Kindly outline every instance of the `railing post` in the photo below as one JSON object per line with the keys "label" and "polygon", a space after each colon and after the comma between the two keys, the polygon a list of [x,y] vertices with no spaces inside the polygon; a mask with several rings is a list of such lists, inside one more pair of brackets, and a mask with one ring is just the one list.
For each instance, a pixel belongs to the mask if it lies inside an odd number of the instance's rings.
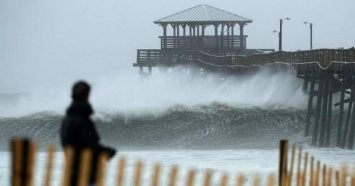
{"label": "railing post", "polygon": [[147,52],[147,62],[149,62],[150,64],[151,60],[151,51],[149,49]]}

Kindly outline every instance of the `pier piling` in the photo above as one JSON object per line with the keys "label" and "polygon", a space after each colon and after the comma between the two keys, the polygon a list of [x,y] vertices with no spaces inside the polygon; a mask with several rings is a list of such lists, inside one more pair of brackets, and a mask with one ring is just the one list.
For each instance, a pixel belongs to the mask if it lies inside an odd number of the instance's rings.
{"label": "pier piling", "polygon": [[354,92],[355,86],[354,88],[354,83],[351,83],[351,95],[349,100],[347,116],[345,126],[343,132],[342,139],[341,148],[345,148],[347,139],[347,135],[350,121],[350,117],[352,112],[353,106]]}
{"label": "pier piling", "polygon": [[340,93],[339,110],[339,121],[337,131],[337,139],[336,146],[339,147],[341,146],[342,130],[343,117],[344,105],[345,92],[346,86],[346,80],[345,75],[344,73],[342,78],[341,85]]}
{"label": "pier piling", "polygon": [[314,94],[315,78],[315,74],[314,70],[312,70],[311,77],[311,82],[309,94],[308,106],[307,111],[306,120],[305,135],[306,137],[309,136],[310,125],[310,121],[312,113],[312,107]]}
{"label": "pier piling", "polygon": [[310,79],[309,76],[310,76],[309,72],[306,71],[304,75],[304,76],[303,91],[306,92],[307,92],[309,80]]}
{"label": "pier piling", "polygon": [[[355,128],[355,101],[353,100],[353,104],[352,117],[349,133],[348,144],[347,148],[349,149],[353,149],[354,138]],[[354,90],[354,94],[355,94],[355,83],[353,83],[352,88],[352,93]],[[353,95],[353,99],[354,99],[355,95],[354,95],[352,94]]]}
{"label": "pier piling", "polygon": [[330,145],[330,133],[331,129],[332,111],[332,106],[333,98],[332,100],[333,94],[333,76],[334,78],[333,72],[330,72],[329,76],[329,81],[328,98],[328,106],[327,117],[326,128],[325,143],[325,147],[329,147]]}
{"label": "pier piling", "polygon": [[322,104],[322,111],[320,125],[320,134],[319,143],[319,147],[324,147],[324,141],[326,125],[327,111],[328,101],[329,83],[329,72],[325,72],[324,77],[323,98],[322,96],[322,99],[323,103]]}
{"label": "pier piling", "polygon": [[317,145],[317,141],[318,137],[320,117],[321,111],[322,97],[322,93],[324,81],[322,77],[323,77],[323,73],[321,72],[320,71],[319,78],[319,82],[317,94],[316,112],[314,123],[314,126],[312,138],[312,145],[315,146]]}

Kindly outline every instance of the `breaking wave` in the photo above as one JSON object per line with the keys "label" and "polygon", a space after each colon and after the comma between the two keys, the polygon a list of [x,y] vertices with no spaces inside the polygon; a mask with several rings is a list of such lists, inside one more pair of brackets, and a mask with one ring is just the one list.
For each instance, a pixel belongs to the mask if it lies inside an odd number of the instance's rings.
{"label": "breaking wave", "polygon": [[[201,149],[263,148],[272,148],[277,147],[279,139],[286,138],[299,143],[306,143],[303,133],[307,97],[301,90],[302,82],[292,74],[263,71],[256,74],[230,77],[203,74],[199,71],[188,71],[182,67],[163,73],[153,73],[150,77],[142,78],[135,73],[122,73],[115,77],[98,78],[89,82],[93,85],[91,101],[96,111],[94,119],[104,142],[115,145],[120,148],[133,149],[178,148]],[[64,84],[51,87],[43,87],[22,94],[0,95],[0,100],[4,104],[0,104],[0,138],[1,150],[7,150],[10,137],[16,136],[25,136],[33,138],[41,144],[59,143],[58,134],[63,113],[70,101],[70,84]]]}
{"label": "breaking wave", "polygon": [[[113,144],[119,148],[130,149],[212,149],[257,148],[272,148],[277,147],[279,139],[289,139],[299,143],[305,143],[303,136],[304,123],[305,117],[304,111],[293,109],[272,109],[250,108],[237,108],[222,104],[216,103],[193,107],[177,106],[167,110],[166,112],[158,115],[144,114],[127,116],[119,114],[107,114],[105,118],[99,117],[94,118],[98,129],[105,143]],[[13,136],[27,136],[33,138],[41,144],[55,143],[59,144],[59,128],[62,116],[52,113],[38,113],[29,116],[17,118],[6,118],[0,119],[1,140],[2,147],[8,143],[8,139]]]}

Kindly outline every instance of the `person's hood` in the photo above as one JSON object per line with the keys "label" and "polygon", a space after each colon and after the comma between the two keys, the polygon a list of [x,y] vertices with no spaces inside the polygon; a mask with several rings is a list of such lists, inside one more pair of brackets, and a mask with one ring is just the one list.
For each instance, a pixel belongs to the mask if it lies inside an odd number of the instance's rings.
{"label": "person's hood", "polygon": [[88,116],[92,114],[93,114],[93,110],[91,106],[88,102],[78,101],[73,101],[72,103],[67,110],[67,115],[75,115],[84,116]]}

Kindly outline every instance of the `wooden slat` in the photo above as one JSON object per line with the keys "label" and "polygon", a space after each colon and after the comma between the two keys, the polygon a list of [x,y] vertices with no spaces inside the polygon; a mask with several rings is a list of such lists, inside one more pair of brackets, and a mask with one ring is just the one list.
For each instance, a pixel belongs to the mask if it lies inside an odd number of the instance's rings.
{"label": "wooden slat", "polygon": [[236,182],[236,186],[244,186],[244,184],[246,180],[245,175],[241,173],[239,174],[238,174]]}
{"label": "wooden slat", "polygon": [[158,164],[157,163],[154,167],[152,177],[152,184],[150,185],[155,186],[159,186],[160,178],[161,166]]}
{"label": "wooden slat", "polygon": [[220,183],[219,185],[222,186],[227,186],[228,184],[228,174],[226,173],[224,173],[221,178]]}
{"label": "wooden slat", "polygon": [[101,153],[98,158],[98,164],[97,177],[96,181],[97,179],[97,186],[104,186],[105,184],[106,169],[108,160],[109,159],[109,155],[106,153]]}
{"label": "wooden slat", "polygon": [[313,186],[314,184],[314,158],[312,155],[311,159],[310,170],[310,176],[309,185]]}
{"label": "wooden slat", "polygon": [[189,170],[187,177],[186,184],[186,186],[194,186],[196,171],[194,170]]}
{"label": "wooden slat", "polygon": [[281,186],[285,186],[287,182],[287,159],[288,145],[288,141],[286,140],[281,140],[280,143],[280,154],[279,171],[279,185]]}
{"label": "wooden slat", "polygon": [[205,173],[204,181],[203,182],[203,186],[210,186],[211,184],[212,173],[211,170],[207,170]]}
{"label": "wooden slat", "polygon": [[316,170],[315,170],[311,172],[311,176],[314,178],[311,180],[310,181],[310,186],[316,186],[315,180]]}
{"label": "wooden slat", "polygon": [[341,186],[346,186],[346,178],[348,174],[348,168],[346,164],[343,164],[341,168],[340,175],[340,180],[341,178],[340,182]]}
{"label": "wooden slat", "polygon": [[336,171],[335,175],[336,173],[336,186],[340,186],[341,185],[340,182],[340,176],[339,171]]}
{"label": "wooden slat", "polygon": [[333,168],[329,168],[328,173],[327,186],[332,186],[333,184],[332,185],[333,178],[332,180],[333,174]]}
{"label": "wooden slat", "polygon": [[305,179],[305,175],[304,177],[303,173],[302,171],[299,175],[299,176],[298,180],[299,178],[298,185],[298,186],[302,186],[303,180]]}
{"label": "wooden slat", "polygon": [[326,180],[327,175],[326,170],[327,172],[327,167],[324,163],[323,167],[322,176],[322,185],[325,186],[326,186],[326,182],[327,178]]}
{"label": "wooden slat", "polygon": [[116,185],[119,186],[123,186],[124,184],[125,166],[126,168],[126,159],[125,157],[121,157],[119,160],[118,164],[117,179]]}
{"label": "wooden slat", "polygon": [[12,154],[13,162],[12,181],[13,186],[21,186],[23,181],[21,177],[22,177],[23,165],[22,167],[23,161],[22,163],[24,152],[23,154],[23,149],[24,145],[23,140],[18,139],[14,139],[12,142],[13,147]]}
{"label": "wooden slat", "polygon": [[44,183],[43,185],[46,186],[51,186],[52,173],[53,167],[54,155],[55,149],[54,145],[49,145],[47,149],[47,163],[46,167]]}
{"label": "wooden slat", "polygon": [[172,186],[176,186],[176,185],[178,170],[177,166],[173,166],[170,171],[169,184],[167,185]]}
{"label": "wooden slat", "polygon": [[27,165],[26,176],[27,180],[25,181],[26,185],[27,186],[32,186],[33,184],[34,171],[36,147],[36,144],[33,142],[29,141],[28,148],[27,161]]}
{"label": "wooden slat", "polygon": [[135,167],[135,171],[133,183],[133,186],[139,186],[141,185],[142,173],[143,167],[143,163],[141,161],[137,161]]}
{"label": "wooden slat", "polygon": [[294,161],[295,156],[296,146],[294,143],[292,146],[292,150],[290,167],[289,176],[287,178],[287,182],[289,186],[291,186],[293,173]]}
{"label": "wooden slat", "polygon": [[305,186],[306,184],[307,174],[308,160],[308,154],[306,151],[305,155],[304,162],[303,174],[302,172],[304,178],[302,180],[302,186]]}
{"label": "wooden slat", "polygon": [[319,186],[319,182],[320,170],[320,161],[317,161],[317,165],[315,173],[316,173],[314,177],[315,181],[315,186]]}
{"label": "wooden slat", "polygon": [[86,186],[89,184],[89,180],[90,176],[91,167],[92,151],[91,149],[85,148],[87,149],[83,149],[81,153],[81,157],[80,164],[79,173],[78,186]]}
{"label": "wooden slat", "polygon": [[70,182],[71,174],[72,174],[72,170],[74,151],[73,147],[69,146],[68,145],[65,149],[65,164],[63,169],[62,178],[62,185],[65,186],[69,186]]}
{"label": "wooden slat", "polygon": [[276,180],[276,179],[274,174],[270,174],[268,177],[267,182],[267,186],[275,186]]}
{"label": "wooden slat", "polygon": [[[260,176],[259,175],[255,175],[254,179],[253,180],[253,186],[260,186]],[[286,183],[286,182],[285,181],[285,183]]]}

